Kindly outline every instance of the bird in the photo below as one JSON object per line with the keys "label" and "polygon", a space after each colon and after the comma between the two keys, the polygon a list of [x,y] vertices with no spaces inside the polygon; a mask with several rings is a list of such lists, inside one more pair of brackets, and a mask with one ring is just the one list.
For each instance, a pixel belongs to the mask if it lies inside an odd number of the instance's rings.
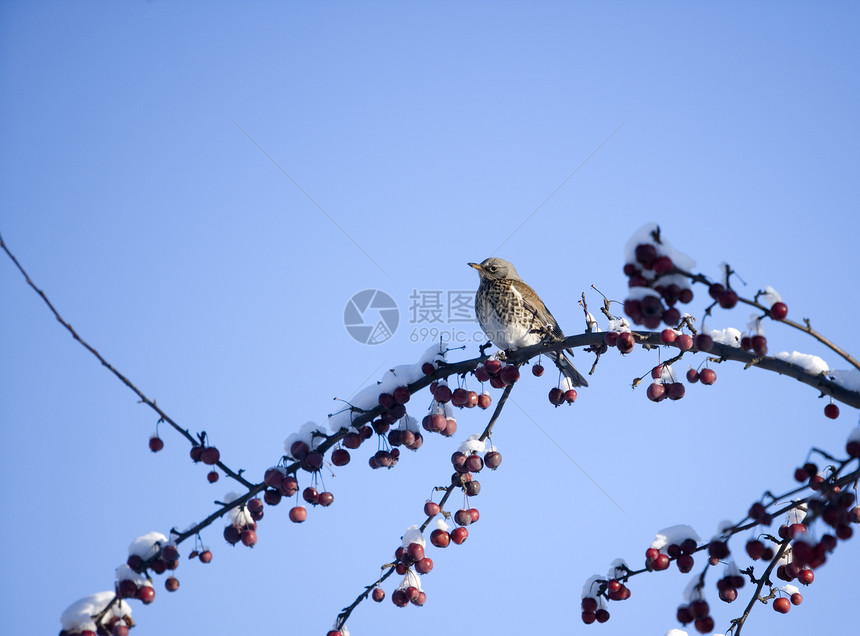
{"label": "bird", "polygon": [[[559,342],[565,337],[557,322],[535,291],[521,278],[512,264],[504,259],[491,257],[480,263],[466,263],[478,271],[480,284],[475,296],[475,311],[477,319],[482,329],[493,344],[503,350],[510,350],[524,347],[546,341]],[[574,387],[587,387],[588,383],[573,365],[563,350],[546,352]],[[571,349],[565,350],[573,355]]]}

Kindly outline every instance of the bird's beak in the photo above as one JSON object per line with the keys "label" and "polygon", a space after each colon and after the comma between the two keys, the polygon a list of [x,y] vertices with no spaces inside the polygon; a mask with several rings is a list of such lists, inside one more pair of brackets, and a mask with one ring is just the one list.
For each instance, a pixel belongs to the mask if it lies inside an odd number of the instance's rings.
{"label": "bird's beak", "polygon": [[468,265],[482,273],[483,269],[481,265],[477,263],[469,262]]}

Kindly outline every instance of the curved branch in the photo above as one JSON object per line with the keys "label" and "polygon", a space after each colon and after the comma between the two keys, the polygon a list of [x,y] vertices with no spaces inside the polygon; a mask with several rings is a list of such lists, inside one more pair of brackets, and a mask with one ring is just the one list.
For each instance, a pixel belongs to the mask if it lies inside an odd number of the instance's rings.
{"label": "curved branch", "polygon": [[[804,319],[804,325],[786,318],[781,320],[773,319],[777,322],[780,322],[806,333],[814,338],[833,351],[857,369],[860,370],[860,363],[843,349],[827,338],[812,328],[809,319]],[[713,283],[703,274],[695,274],[676,267],[669,274],[677,274],[688,277],[691,281],[709,286]],[[748,299],[738,296],[738,301],[761,310],[765,316],[770,316],[770,308],[760,304],[757,300],[759,295],[763,292],[759,292],[753,300]],[[713,307],[716,301],[710,305]]]}
{"label": "curved branch", "polygon": [[[851,390],[821,375],[811,373],[799,366],[771,356],[758,357],[740,348],[714,342],[711,351],[704,352],[694,347],[688,351],[692,353],[704,353],[721,359],[742,362],[746,367],[753,366],[794,378],[847,405],[860,409],[860,392]],[[522,363],[542,353],[580,347],[585,347],[603,343],[603,333],[586,333],[568,337],[561,341],[549,344],[538,344],[516,350],[507,354],[507,362]],[[659,332],[633,331],[638,344],[647,348],[658,347],[677,347],[676,343],[667,345],[661,341]]]}

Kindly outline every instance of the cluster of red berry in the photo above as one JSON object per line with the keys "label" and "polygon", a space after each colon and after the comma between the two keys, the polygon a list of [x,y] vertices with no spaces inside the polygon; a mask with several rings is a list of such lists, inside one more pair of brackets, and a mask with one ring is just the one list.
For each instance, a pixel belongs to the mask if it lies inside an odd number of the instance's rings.
{"label": "cluster of red berry", "polygon": [[[661,253],[657,245],[650,243],[642,243],[635,247],[635,262],[624,264],[624,272],[628,279],[628,287],[649,289],[653,292],[635,294],[624,301],[624,312],[638,325],[643,325],[649,329],[655,329],[662,322],[669,326],[676,326],[681,319],[681,311],[675,306],[678,302],[686,304],[693,300],[693,292],[682,278],[673,275],[675,271],[675,264],[669,256]],[[665,283],[666,277],[671,277],[671,282]]]}
{"label": "cluster of red berry", "polygon": [[257,530],[257,522],[262,519],[264,512],[263,502],[258,498],[252,498],[237,509],[233,510],[231,516],[232,520],[230,524],[225,527],[223,534],[225,539],[229,544],[234,545],[240,542],[247,547],[254,547],[258,541]]}

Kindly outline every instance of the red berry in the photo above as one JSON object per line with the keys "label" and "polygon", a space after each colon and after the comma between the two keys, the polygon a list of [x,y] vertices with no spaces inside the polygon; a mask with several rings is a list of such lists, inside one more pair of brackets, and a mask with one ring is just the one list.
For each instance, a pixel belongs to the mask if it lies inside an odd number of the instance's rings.
{"label": "red berry", "polygon": [[178,560],[179,556],[179,551],[175,545],[165,545],[162,550],[160,558],[168,562],[172,562]]}
{"label": "red berry", "polygon": [[462,388],[458,388],[453,391],[451,401],[452,405],[456,407],[465,407],[469,400],[469,393],[466,389]]}
{"label": "red berry", "polygon": [[674,382],[668,385],[668,396],[670,400],[678,400],[683,398],[685,394],[685,385],[679,382]]}
{"label": "red berry", "polygon": [[392,602],[399,607],[405,607],[409,602],[409,598],[408,598],[404,589],[397,589],[392,593],[391,598]]}
{"label": "red berry", "polygon": [[294,458],[300,460],[307,455],[310,450],[309,446],[305,441],[297,440],[291,444],[290,451],[290,455]]}
{"label": "red berry", "polygon": [[598,604],[596,599],[592,597],[584,597],[581,602],[581,607],[583,611],[590,612],[594,612],[598,608]]}
{"label": "red berry", "polygon": [[214,470],[209,472],[207,476],[207,481],[208,479],[209,483],[213,483],[217,482],[219,478],[219,474],[215,471]]}
{"label": "red berry", "polygon": [[484,409],[488,409],[492,402],[491,396],[487,393],[483,393],[478,396],[478,400],[477,404],[479,408]]}
{"label": "red berry", "polygon": [[158,452],[162,450],[164,446],[164,443],[162,439],[156,435],[149,438],[149,447],[152,452]]}
{"label": "red berry", "polygon": [[284,477],[280,490],[283,495],[289,497],[295,494],[298,490],[298,482],[294,476],[292,475]]}
{"label": "red berry", "polygon": [[544,372],[544,368],[541,364],[536,364],[532,366],[532,372],[534,376],[538,377],[542,376]]}
{"label": "red berry", "polygon": [[595,613],[592,611],[582,611],[581,615],[581,619],[583,623],[587,625],[593,623],[596,619]]}
{"label": "red berry", "polygon": [[454,517],[454,521],[460,526],[465,526],[471,524],[473,520],[470,511],[467,509],[460,509],[455,513]]}
{"label": "red berry", "polygon": [[797,576],[798,580],[804,585],[808,585],[812,583],[814,579],[814,574],[812,570],[808,569],[801,569]]}
{"label": "red berry", "polygon": [[424,512],[427,516],[432,517],[438,514],[440,510],[440,506],[436,503],[431,501],[427,501],[424,506]]}
{"label": "red berry", "polygon": [[117,595],[123,598],[134,598],[137,594],[137,586],[135,582],[129,579],[124,579],[117,584]]}
{"label": "red berry", "polygon": [[405,552],[409,555],[413,562],[416,562],[424,558],[424,546],[419,543],[410,543]]}
{"label": "red berry", "polygon": [[332,464],[336,466],[343,466],[349,463],[351,458],[349,453],[346,449],[338,448],[333,451],[331,457]]}
{"label": "red berry", "polygon": [[433,561],[429,557],[425,557],[416,561],[415,566],[416,571],[421,574],[425,574],[430,572],[433,568]]}
{"label": "red berry", "polygon": [[199,559],[203,564],[210,563],[212,559],[212,555],[211,551],[207,549],[201,552],[198,556]]}
{"label": "red berry", "polygon": [[709,286],[708,293],[714,300],[717,300],[719,295],[726,289],[722,284],[718,283],[713,283]]}
{"label": "red berry", "polygon": [[284,475],[278,468],[273,467],[266,470],[264,477],[264,483],[271,488],[280,488],[283,483]]}
{"label": "red berry", "polygon": [[770,310],[770,314],[773,319],[778,320],[784,320],[787,315],[788,309],[786,304],[782,302],[777,302],[772,305]]}
{"label": "red berry", "polygon": [[484,457],[484,464],[489,468],[494,470],[501,464],[502,458],[501,454],[497,451],[491,451],[486,453]]}
{"label": "red berry", "polygon": [[694,296],[693,292],[690,288],[681,289],[679,296],[679,301],[684,304],[687,304],[691,302]]}
{"label": "red berry", "polygon": [[760,559],[764,555],[765,548],[764,544],[760,540],[754,539],[747,542],[746,546],[746,550],[751,559],[756,560]]}
{"label": "red berry", "polygon": [[837,538],[844,541],[850,539],[853,535],[853,530],[850,525],[844,524],[838,524],[835,529],[835,533]]}
{"label": "red berry", "polygon": [[169,592],[173,592],[179,589],[179,582],[176,577],[170,576],[165,581],[165,587]]}
{"label": "red berry", "polygon": [[695,343],[696,348],[703,352],[707,352],[711,351],[714,345],[714,342],[711,336],[703,333],[701,333],[696,336]]}
{"label": "red berry", "polygon": [[445,403],[450,401],[453,395],[451,389],[446,385],[438,385],[434,393],[434,397],[438,403]]}
{"label": "red berry", "polygon": [[465,404],[466,408],[473,408],[478,405],[478,394],[474,391],[469,390],[467,393],[467,400]]}
{"label": "red berry", "polygon": [[682,334],[676,337],[675,343],[681,351],[686,351],[692,348],[693,344],[694,344],[692,336],[688,334]]}
{"label": "red berry", "polygon": [[257,535],[255,531],[250,529],[245,529],[241,534],[241,540],[244,545],[248,547],[252,547],[256,544],[258,539]]}
{"label": "red berry", "polygon": [[564,403],[564,393],[559,387],[555,387],[549,391],[549,400],[553,405],[558,406]]}
{"label": "red berry", "polygon": [[653,560],[652,567],[653,569],[658,571],[668,569],[670,562],[670,560],[667,554],[661,553]]}
{"label": "red berry", "polygon": [[730,552],[726,542],[715,539],[711,541],[708,547],[708,552],[711,557],[718,560],[722,560],[729,556]]}
{"label": "red berry", "polygon": [[622,354],[626,354],[631,352],[635,345],[635,340],[631,332],[624,332],[619,334],[617,340],[616,345],[619,350]]}
{"label": "red berry", "polygon": [[318,504],[324,507],[330,506],[333,502],[334,497],[332,493],[327,491],[319,493],[317,501]]}
{"label": "red berry", "polygon": [[213,465],[217,463],[220,459],[220,453],[217,448],[211,446],[203,449],[200,456],[200,460],[205,464],[209,465]]}
{"label": "red berry", "polygon": [[765,336],[761,335],[756,335],[752,337],[751,342],[753,352],[758,356],[764,356],[767,352],[767,342]]}
{"label": "red berry", "polygon": [[393,397],[395,402],[401,405],[405,405],[409,401],[410,397],[410,393],[409,389],[405,386],[401,386],[396,388],[393,392]]}
{"label": "red berry", "polygon": [[677,338],[677,334],[672,329],[666,328],[661,333],[661,341],[665,344],[670,344],[674,342]]}
{"label": "red berry", "polygon": [[670,326],[676,326],[680,322],[681,316],[680,312],[676,307],[671,307],[663,312],[662,317],[662,321],[666,324]]}
{"label": "red berry", "polygon": [[694,559],[692,555],[688,554],[681,554],[677,559],[676,563],[679,571],[683,573],[687,573],[691,571],[694,565]]}
{"label": "red berry", "polygon": [[825,416],[831,419],[836,419],[839,415],[839,409],[837,405],[833,403],[830,403],[825,406],[824,411]]}
{"label": "red berry", "polygon": [[610,616],[609,612],[605,608],[600,608],[595,612],[595,616],[598,623],[604,623],[609,620]]}
{"label": "red berry", "polygon": [[658,257],[656,246],[649,243],[636,245],[635,254],[637,262],[650,269]]}
{"label": "red berry", "polygon": [[484,367],[489,374],[492,375],[498,374],[502,367],[502,363],[496,358],[491,358],[484,363]]}
{"label": "red berry", "polygon": [[422,372],[426,375],[430,375],[434,373],[435,371],[435,367],[432,363],[428,362],[424,362],[422,366]]}
{"label": "red berry", "polygon": [[715,623],[713,618],[710,616],[705,616],[696,619],[694,625],[697,631],[704,634],[710,633],[713,631]]}
{"label": "red berry", "polygon": [[691,602],[689,608],[691,615],[695,618],[699,618],[704,617],[709,615],[709,605],[704,599],[698,599]]}
{"label": "red berry", "polygon": [[372,599],[376,602],[382,602],[385,596],[385,592],[379,587],[375,587],[371,595]]}
{"label": "red berry", "polygon": [[238,543],[241,538],[241,531],[236,526],[230,525],[225,527],[223,534],[226,541],[232,545]]}
{"label": "red berry", "polygon": [[798,592],[796,592],[790,595],[790,602],[794,605],[796,606],[801,604],[803,600],[803,599],[802,595]]}
{"label": "red berry", "polygon": [[440,548],[444,548],[448,546],[451,540],[451,537],[448,532],[442,529],[438,528],[432,532],[430,536],[430,540],[433,545]]}
{"label": "red berry", "polygon": [[699,373],[699,379],[703,385],[713,385],[716,379],[716,374],[714,370],[710,368],[703,368]]}
{"label": "red berry", "polygon": [[654,272],[658,275],[663,275],[669,273],[674,268],[674,264],[671,258],[667,256],[659,256],[653,263],[652,268]]}
{"label": "red berry", "polygon": [[499,374],[500,379],[507,385],[513,384],[519,379],[520,375],[519,371],[517,367],[513,365],[508,365],[503,367]]}
{"label": "red berry", "polygon": [[468,530],[464,527],[460,526],[451,531],[450,536],[451,541],[458,545],[462,544],[468,537]]}
{"label": "red berry", "polygon": [[483,460],[477,453],[472,453],[466,458],[465,463],[466,470],[470,472],[476,473],[481,471],[483,467]]}
{"label": "red berry", "polygon": [[689,383],[696,383],[699,379],[699,374],[694,368],[689,368],[686,374],[686,378]]}
{"label": "red berry", "polygon": [[775,599],[773,605],[774,610],[780,613],[785,614],[789,612],[791,605],[789,599],[784,597],[780,597]]}
{"label": "red berry", "polygon": [[289,515],[290,520],[296,523],[300,523],[304,522],[307,518],[307,511],[305,507],[301,506],[296,506],[290,510]]}
{"label": "red berry", "polygon": [[656,382],[650,384],[646,392],[646,394],[649,400],[656,402],[662,401],[666,396],[666,391],[664,385]]}
{"label": "red berry", "polygon": [[846,443],[846,451],[850,457],[860,457],[860,440],[851,440]]}
{"label": "red berry", "polygon": [[144,604],[148,604],[152,603],[155,599],[155,589],[147,585],[139,587],[137,596]]}
{"label": "red berry", "polygon": [[575,402],[577,395],[576,389],[569,389],[564,392],[564,398],[567,403],[571,404]]}
{"label": "red berry", "polygon": [[731,309],[737,304],[738,300],[738,296],[736,292],[732,290],[726,290],[719,293],[717,300],[720,306],[725,309]]}

